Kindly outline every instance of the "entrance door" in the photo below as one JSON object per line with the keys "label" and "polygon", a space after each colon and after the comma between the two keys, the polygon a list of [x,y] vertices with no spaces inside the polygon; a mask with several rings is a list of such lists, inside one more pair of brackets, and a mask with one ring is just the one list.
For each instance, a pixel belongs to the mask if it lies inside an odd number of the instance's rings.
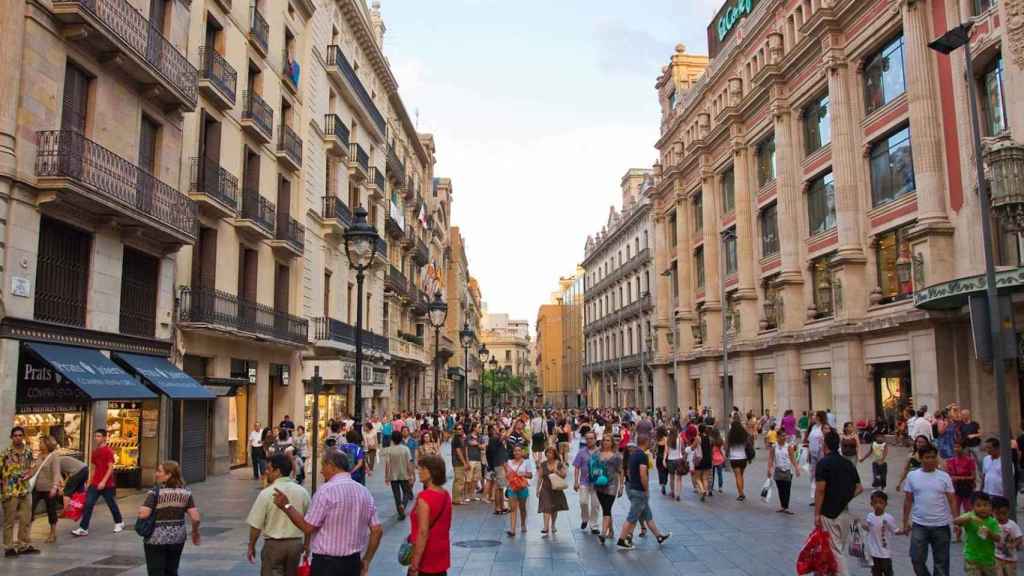
{"label": "entrance door", "polygon": [[205,480],[207,475],[208,415],[209,402],[205,400],[182,400],[181,405],[182,414],[181,421],[181,446],[179,459],[183,479],[186,483],[190,483]]}
{"label": "entrance door", "polygon": [[874,365],[875,405],[877,417],[882,417],[891,429],[895,429],[896,422],[905,410],[913,406],[910,366],[909,361]]}

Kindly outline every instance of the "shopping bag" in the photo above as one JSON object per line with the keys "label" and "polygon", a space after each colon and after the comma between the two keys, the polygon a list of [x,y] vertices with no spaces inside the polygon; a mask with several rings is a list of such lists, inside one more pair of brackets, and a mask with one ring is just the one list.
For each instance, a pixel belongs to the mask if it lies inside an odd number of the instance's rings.
{"label": "shopping bag", "polygon": [[68,504],[63,511],[63,517],[75,521],[80,520],[86,499],[86,494],[83,490],[72,495]]}
{"label": "shopping bag", "polygon": [[311,568],[308,556],[303,556],[302,562],[300,564],[297,569],[296,576],[311,576]]}
{"label": "shopping bag", "polygon": [[766,503],[770,503],[772,496],[772,478],[766,478],[762,486],[761,493],[761,499]]}
{"label": "shopping bag", "polygon": [[863,534],[859,526],[859,522],[854,522],[851,527],[851,534],[848,548],[848,552],[851,557],[857,558],[863,560],[865,559],[865,546]]}
{"label": "shopping bag", "polygon": [[799,575],[815,573],[821,575],[831,575],[837,573],[838,565],[831,548],[829,534],[821,528],[815,528],[808,537],[798,556],[796,569]]}

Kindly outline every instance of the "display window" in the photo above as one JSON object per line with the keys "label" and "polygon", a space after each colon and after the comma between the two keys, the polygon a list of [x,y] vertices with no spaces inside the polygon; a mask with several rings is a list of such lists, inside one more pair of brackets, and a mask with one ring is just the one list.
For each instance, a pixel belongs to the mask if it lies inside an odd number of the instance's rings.
{"label": "display window", "polygon": [[108,445],[115,453],[115,476],[118,487],[137,487],[141,485],[141,471],[139,439],[142,415],[142,402],[110,402],[108,406],[106,424],[108,436]]}
{"label": "display window", "polygon": [[[347,395],[334,393],[320,393],[319,398],[319,417],[318,430],[321,443],[329,432],[329,423],[332,419],[338,421],[349,418]],[[308,433],[312,435],[313,415],[313,402],[314,396],[306,393],[305,398],[304,422]]]}
{"label": "display window", "polygon": [[53,436],[60,447],[73,453],[77,458],[81,459],[84,452],[83,436],[82,431],[85,415],[84,410],[75,412],[38,413],[15,414],[14,424],[25,429],[26,439],[35,456],[39,457],[39,448],[41,440],[44,436]]}

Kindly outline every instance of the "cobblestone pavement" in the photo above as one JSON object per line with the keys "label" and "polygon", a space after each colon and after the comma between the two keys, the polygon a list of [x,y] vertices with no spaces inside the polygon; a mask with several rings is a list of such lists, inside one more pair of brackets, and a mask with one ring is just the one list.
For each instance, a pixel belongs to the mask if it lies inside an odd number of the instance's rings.
{"label": "cobblestone pavement", "polygon": [[[493,516],[486,502],[456,508],[452,531],[453,555],[452,576],[523,575],[555,570],[560,575],[677,575],[760,576],[795,574],[795,557],[811,527],[810,484],[804,475],[796,481],[791,507],[797,514],[791,517],[773,513],[777,503],[765,504],[758,497],[765,474],[766,456],[760,449],[756,460],[747,470],[747,502],[737,502],[732,476],[727,469],[724,492],[702,504],[689,488],[679,503],[655,493],[652,498],[655,519],[660,529],[672,531],[672,538],[659,547],[653,538],[638,539],[635,551],[617,551],[611,542],[602,546],[594,536],[579,530],[578,503],[574,493],[569,494],[570,512],[560,514],[557,533],[551,538],[541,538],[542,517],[530,513],[527,535],[509,539],[505,534],[509,518]],[[249,528],[243,522],[258,486],[244,469],[192,486],[203,516],[201,547],[187,545],[180,570],[183,576],[258,574],[258,569],[244,559]],[[102,503],[97,506],[90,537],[71,537],[72,522],[60,521],[58,545],[40,545],[42,555],[0,560],[0,575],[125,576],[144,575],[142,543],[130,528],[113,535],[110,515]],[[408,524],[397,522],[390,492],[379,473],[371,478],[370,485],[379,506],[386,534],[370,572],[375,575],[404,575],[396,560],[397,549],[408,532]],[[890,512],[899,520],[903,498],[893,490],[905,458],[905,450],[896,449],[889,467]],[[907,554],[909,539],[897,536],[893,543],[896,575],[912,574]],[[123,497],[119,502],[130,527],[142,496]],[[963,575],[962,545],[952,545],[952,575]],[[614,515],[616,530],[624,519],[629,504],[624,498],[617,501]],[[862,495],[850,508],[859,517],[868,512],[867,497]],[[38,518],[34,525],[34,540],[39,543],[45,536],[45,518]],[[868,462],[859,465],[862,479],[870,480]],[[531,494],[529,511],[536,511],[536,498]],[[869,574],[858,566],[852,574]]]}

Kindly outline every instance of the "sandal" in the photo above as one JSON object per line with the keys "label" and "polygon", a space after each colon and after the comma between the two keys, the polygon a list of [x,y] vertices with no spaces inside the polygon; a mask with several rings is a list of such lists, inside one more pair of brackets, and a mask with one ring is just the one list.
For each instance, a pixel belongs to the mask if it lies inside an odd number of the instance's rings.
{"label": "sandal", "polygon": [[511,531],[506,531],[506,534],[510,537],[515,537],[515,532],[510,530]]}

